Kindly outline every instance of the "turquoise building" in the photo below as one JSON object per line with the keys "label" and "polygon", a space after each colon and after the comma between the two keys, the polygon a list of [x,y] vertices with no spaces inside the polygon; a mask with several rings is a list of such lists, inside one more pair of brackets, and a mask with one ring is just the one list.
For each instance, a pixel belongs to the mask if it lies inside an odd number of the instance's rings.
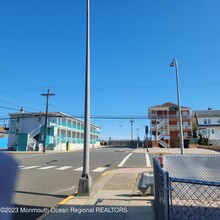
{"label": "turquoise building", "polygon": [[[8,148],[19,151],[41,151],[43,147],[45,118],[45,113],[39,112],[21,112],[17,113],[10,113],[9,129],[9,133]],[[67,150],[67,145],[69,150],[83,149],[84,135],[84,121],[81,120],[68,115],[61,112],[48,112],[48,117],[46,137],[46,150]],[[91,147],[96,147],[100,145],[100,127],[91,123],[90,128],[90,141]]]}

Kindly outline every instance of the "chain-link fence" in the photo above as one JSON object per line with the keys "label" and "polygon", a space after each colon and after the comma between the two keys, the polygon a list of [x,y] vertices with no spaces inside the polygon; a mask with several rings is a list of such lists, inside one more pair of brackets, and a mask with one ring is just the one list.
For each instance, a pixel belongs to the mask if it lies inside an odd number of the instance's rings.
{"label": "chain-link fence", "polygon": [[213,182],[197,181],[182,179],[174,178],[170,178],[170,188],[172,189],[170,192],[170,203],[169,207],[170,213],[170,219],[173,220],[216,220],[220,219],[220,183]]}
{"label": "chain-link fence", "polygon": [[168,214],[169,208],[169,191],[167,190],[168,188],[168,172],[164,171],[161,167],[158,160],[154,156],[153,160],[154,176],[154,188],[155,206],[157,219],[163,219],[168,220],[169,212]]}
{"label": "chain-link fence", "polygon": [[[177,155],[169,155],[163,157],[164,169],[161,168],[158,158],[153,158],[154,164],[154,172],[156,184],[155,185],[155,194],[159,189],[163,189],[163,193],[158,194],[157,197],[155,195],[155,205],[156,213],[161,212],[160,207],[156,205],[165,199],[165,194],[168,199],[168,209],[162,215],[158,214],[156,219],[187,220],[215,220],[220,219],[220,173],[219,169],[220,165],[220,156],[212,155],[189,155],[185,156]],[[167,183],[157,181],[161,178],[165,181],[165,173],[167,173]],[[159,177],[158,174],[158,170],[162,169]],[[168,187],[165,187],[166,183]],[[165,203],[163,207],[166,207]]]}

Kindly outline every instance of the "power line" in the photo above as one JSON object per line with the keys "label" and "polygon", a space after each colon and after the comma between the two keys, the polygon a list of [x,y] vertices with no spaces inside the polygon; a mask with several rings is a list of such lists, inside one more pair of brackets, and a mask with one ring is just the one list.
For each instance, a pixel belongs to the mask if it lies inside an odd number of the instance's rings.
{"label": "power line", "polygon": [[0,108],[11,110],[19,111],[19,109],[12,108],[3,106],[0,106]]}
{"label": "power line", "polygon": [[[124,120],[130,119],[128,120],[133,119],[148,119],[150,118],[146,115],[91,115],[90,118],[97,119],[126,119]],[[75,115],[72,117],[79,118],[84,118],[84,116],[82,115]]]}

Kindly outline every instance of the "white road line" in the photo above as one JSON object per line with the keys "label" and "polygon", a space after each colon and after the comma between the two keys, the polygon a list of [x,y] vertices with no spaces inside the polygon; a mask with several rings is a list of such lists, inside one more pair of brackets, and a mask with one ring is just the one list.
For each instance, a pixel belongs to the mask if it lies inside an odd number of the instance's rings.
{"label": "white road line", "polygon": [[44,154],[38,154],[36,155],[30,155],[20,156],[16,155],[13,157],[17,159],[22,158],[26,158],[31,157],[42,156]]}
{"label": "white road line", "polygon": [[50,194],[57,194],[62,193],[67,191],[71,191],[75,188],[77,187],[75,186],[73,186],[71,187],[59,190],[54,192],[50,192]]}
{"label": "white road line", "polygon": [[94,172],[101,172],[107,169],[107,167],[99,167],[93,170],[91,171]]}
{"label": "white road line", "polygon": [[146,158],[146,167],[152,167],[149,155],[148,153],[145,154]]}
{"label": "white road line", "polygon": [[44,170],[49,169],[57,167],[58,166],[48,166],[39,168],[37,169]]}
{"label": "white road line", "polygon": [[19,165],[21,166],[17,166],[20,168],[25,167],[24,165]]}
{"label": "white road line", "polygon": [[131,153],[127,155],[121,162],[118,166],[118,167],[122,167],[127,160],[132,154],[133,153]]}
{"label": "white road line", "polygon": [[26,169],[24,170],[36,168],[40,166],[31,166],[27,167],[20,168],[22,169]]}
{"label": "white road line", "polygon": [[64,166],[62,167],[56,168],[56,170],[65,170],[73,167],[71,166]]}
{"label": "white road line", "polygon": [[79,167],[79,168],[74,169],[74,171],[83,171],[83,167]]}

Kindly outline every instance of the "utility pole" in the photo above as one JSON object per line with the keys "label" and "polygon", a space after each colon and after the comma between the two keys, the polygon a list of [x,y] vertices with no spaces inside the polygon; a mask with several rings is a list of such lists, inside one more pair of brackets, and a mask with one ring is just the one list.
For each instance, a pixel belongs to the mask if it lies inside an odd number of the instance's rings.
{"label": "utility pole", "polygon": [[131,124],[131,139],[133,142],[133,126],[134,120],[132,119],[130,120]]}
{"label": "utility pole", "polygon": [[46,108],[45,121],[44,130],[44,134],[43,149],[43,153],[45,153],[46,147],[46,141],[47,127],[48,110],[49,96],[53,96],[56,94],[50,93],[50,91],[48,88],[47,93],[43,94],[40,95],[45,96],[46,96]]}
{"label": "utility pole", "polygon": [[83,160],[83,171],[81,177],[79,181],[78,191],[78,195],[83,196],[89,196],[92,192],[92,179],[89,172],[89,163],[90,155],[89,157],[90,149],[90,0],[86,0],[86,69],[85,90],[85,106],[84,125],[85,123],[84,130],[84,139]]}

